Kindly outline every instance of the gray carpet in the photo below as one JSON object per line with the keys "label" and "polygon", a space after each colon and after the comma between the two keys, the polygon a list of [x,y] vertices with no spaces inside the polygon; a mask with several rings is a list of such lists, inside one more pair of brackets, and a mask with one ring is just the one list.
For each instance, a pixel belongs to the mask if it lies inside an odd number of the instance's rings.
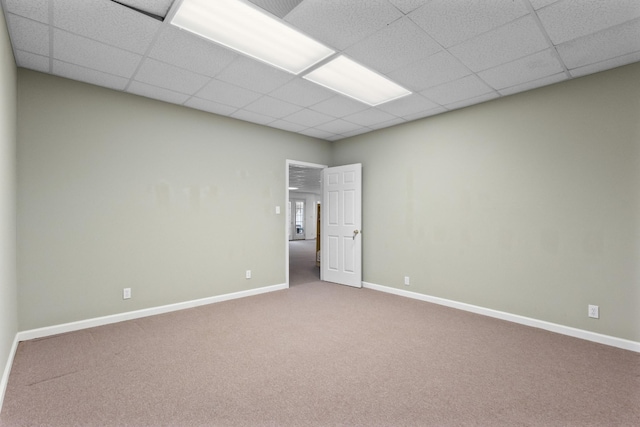
{"label": "gray carpet", "polygon": [[369,290],[312,281],[286,290],[19,343],[0,420],[0,426],[541,426],[640,426],[640,354],[452,309]]}

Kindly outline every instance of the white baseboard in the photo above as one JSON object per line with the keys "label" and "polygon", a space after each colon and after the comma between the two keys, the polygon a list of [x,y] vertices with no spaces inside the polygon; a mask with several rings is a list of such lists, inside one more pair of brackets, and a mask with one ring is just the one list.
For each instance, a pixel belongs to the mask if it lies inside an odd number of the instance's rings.
{"label": "white baseboard", "polygon": [[640,342],[633,341],[588,331],[553,323],[504,312],[455,301],[423,294],[366,282],[363,282],[363,287],[374,290],[419,300],[445,306],[479,314],[549,331],[594,342],[640,353]]}
{"label": "white baseboard", "polygon": [[3,406],[4,398],[5,394],[8,383],[9,377],[15,354],[16,354],[18,343],[19,341],[17,335],[15,336],[12,346],[8,355],[7,361],[0,381],[0,414]]}
{"label": "white baseboard", "polygon": [[18,332],[17,337],[17,341],[24,341],[88,328],[140,318],[170,312],[236,299],[280,290],[287,289],[287,284],[278,284],[254,289],[226,294],[188,301],[122,313],[51,326]]}

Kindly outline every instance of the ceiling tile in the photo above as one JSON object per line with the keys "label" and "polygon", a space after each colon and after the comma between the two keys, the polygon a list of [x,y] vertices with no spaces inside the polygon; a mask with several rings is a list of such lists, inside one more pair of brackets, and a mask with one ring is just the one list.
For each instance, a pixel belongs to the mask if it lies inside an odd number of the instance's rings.
{"label": "ceiling tile", "polygon": [[34,0],[30,1],[18,0],[5,0],[6,4],[6,12],[7,12],[22,16],[27,18],[49,24],[49,0]]}
{"label": "ceiling tile", "polygon": [[618,67],[640,61],[640,52],[636,52],[628,55],[621,56],[608,60],[577,68],[570,70],[570,74],[574,77],[578,77]]}
{"label": "ceiling tile", "polygon": [[197,97],[202,98],[238,108],[241,108],[256,100],[263,95],[219,80],[212,80],[196,94]]}
{"label": "ceiling tile", "polygon": [[407,122],[403,119],[401,118],[396,118],[391,120],[377,123],[370,125],[369,128],[375,130],[393,126]]}
{"label": "ceiling tile", "polygon": [[58,28],[127,50],[137,53],[142,54],[147,50],[155,34],[160,27],[161,23],[154,19],[111,1],[97,0],[52,0],[54,12],[54,25]]}
{"label": "ceiling tile", "polygon": [[307,107],[318,103],[334,96],[335,93],[323,87],[300,78],[296,78],[268,94],[271,96],[303,107]]}
{"label": "ceiling tile", "polygon": [[445,105],[459,102],[467,99],[476,97],[494,91],[475,75],[470,75],[458,80],[425,90],[421,94],[429,99],[441,105]]}
{"label": "ceiling tile", "polygon": [[388,74],[389,77],[397,83],[413,91],[418,91],[444,83],[471,74],[468,68],[463,65],[454,57],[446,52],[440,52],[409,65]]}
{"label": "ceiling tile", "polygon": [[159,17],[165,18],[174,0],[117,0],[118,2],[143,11],[150,13]]}
{"label": "ceiling tile", "polygon": [[402,117],[409,115],[411,115],[424,110],[437,107],[438,105],[418,94],[414,94],[377,106],[378,109],[397,116]]}
{"label": "ceiling tile", "polygon": [[48,26],[16,15],[7,14],[7,24],[13,48],[41,55],[48,56],[50,43]]}
{"label": "ceiling tile", "polygon": [[371,132],[372,130],[371,128],[363,127],[359,128],[359,129],[341,134],[343,138],[344,137],[350,137],[359,135]]}
{"label": "ceiling tile", "polygon": [[294,123],[288,122],[284,120],[276,120],[278,121],[270,122],[269,126],[292,132],[298,132],[304,129],[308,128],[308,126],[306,126]]}
{"label": "ceiling tile", "polygon": [[401,12],[385,0],[306,0],[285,17],[287,21],[297,27],[302,31],[333,48],[344,49],[378,30],[383,28],[390,23],[403,16]]}
{"label": "ceiling tile", "polygon": [[560,73],[537,80],[499,90],[500,94],[505,96],[525,91],[552,84],[568,79],[566,73],[562,72]]}
{"label": "ceiling tile", "polygon": [[431,0],[389,0],[390,2],[404,13],[406,14],[424,5]]}
{"label": "ceiling tile", "polygon": [[563,0],[539,11],[538,15],[550,38],[555,45],[580,37],[588,35],[625,22],[640,16],[640,3],[636,0],[617,0],[613,1],[593,0]]}
{"label": "ceiling tile", "polygon": [[441,50],[440,45],[430,38],[427,34],[408,18],[401,18],[365,39],[355,44],[345,51],[347,55],[359,62],[381,73],[386,73],[433,54]]}
{"label": "ceiling tile", "polygon": [[356,130],[362,128],[362,126],[357,124],[340,119],[335,120],[319,125],[314,128],[318,129],[335,134],[342,134]]}
{"label": "ceiling tile", "polygon": [[210,80],[208,77],[161,62],[153,59],[147,58],[143,62],[135,76],[135,80],[141,82],[168,89],[173,91],[192,95],[199,91]]}
{"label": "ceiling tile", "polygon": [[469,98],[460,101],[445,105],[448,110],[453,110],[458,109],[488,101],[500,97],[500,93],[492,92],[488,93],[475,97]]}
{"label": "ceiling tile", "polygon": [[336,118],[362,111],[369,108],[367,105],[344,96],[334,96],[334,97],[321,102],[310,107],[313,110]]}
{"label": "ceiling tile", "polygon": [[230,65],[217,76],[217,79],[257,92],[265,94],[283,85],[294,78],[293,75],[252,59],[243,56],[238,56]]}
{"label": "ceiling tile", "polygon": [[445,47],[450,47],[512,21],[529,13],[522,1],[504,0],[480,1],[466,1],[434,0],[411,13],[409,17],[441,44]]}
{"label": "ceiling tile", "polygon": [[563,68],[554,53],[550,49],[519,59],[515,61],[492,68],[479,73],[478,76],[495,89],[503,89],[508,87],[522,84],[533,80],[537,80],[547,76],[563,72]]}
{"label": "ceiling tile", "polygon": [[129,80],[125,78],[82,67],[76,65],[54,60],[53,63],[53,74],[63,77],[88,83],[117,90],[123,90],[126,86]]}
{"label": "ceiling tile", "polygon": [[220,115],[228,116],[237,110],[237,108],[218,103],[200,98],[192,97],[188,101],[184,103],[185,106],[196,109]]}
{"label": "ceiling tile", "polygon": [[534,9],[536,10],[558,1],[560,0],[529,0],[529,1]]}
{"label": "ceiling tile", "polygon": [[115,75],[129,78],[133,75],[141,58],[139,55],[110,46],[82,37],[56,29],[54,29],[53,58],[56,59]]}
{"label": "ceiling tile", "polygon": [[480,71],[497,66],[548,48],[548,44],[535,21],[530,15],[481,35],[449,49],[452,54],[474,71]]}
{"label": "ceiling tile", "polygon": [[228,49],[170,25],[166,25],[149,53],[149,57],[198,73],[213,77],[225,67],[231,63],[238,55],[232,52]]}
{"label": "ceiling tile", "polygon": [[564,43],[558,46],[557,50],[565,64],[570,69],[581,67],[617,57],[640,51],[640,18],[621,25],[604,30],[595,34],[590,35]]}
{"label": "ceiling tile", "polygon": [[403,118],[407,121],[411,121],[420,119],[432,116],[443,113],[449,111],[445,108],[440,106],[438,107],[426,110],[422,112],[411,115],[406,116]]}
{"label": "ceiling tile", "polygon": [[307,127],[311,127],[319,125],[330,121],[334,119],[333,117],[320,113],[316,111],[312,111],[308,109],[304,109],[290,115],[286,117],[286,121],[298,124]]}
{"label": "ceiling tile", "polygon": [[369,108],[369,109],[353,114],[344,117],[343,119],[360,125],[369,127],[376,124],[380,122],[394,120],[398,118],[383,111],[373,108]]}
{"label": "ceiling tile", "polygon": [[234,113],[230,116],[241,120],[259,124],[266,125],[274,121],[274,118],[257,113],[244,110],[239,110]]}
{"label": "ceiling tile", "polygon": [[15,50],[15,57],[17,66],[46,73],[50,72],[50,61],[49,57],[35,54],[19,50]]}
{"label": "ceiling tile", "polygon": [[138,95],[163,101],[176,104],[182,104],[190,97],[184,94],[142,83],[134,81],[128,86],[127,92]]}
{"label": "ceiling tile", "polygon": [[258,113],[275,118],[282,118],[302,109],[302,107],[277,99],[268,96],[264,96],[256,101],[244,107],[245,110]]}
{"label": "ceiling tile", "polygon": [[327,139],[336,135],[337,134],[333,133],[314,128],[310,128],[305,130],[299,132],[299,133],[316,138],[323,139]]}
{"label": "ceiling tile", "polygon": [[248,0],[252,3],[260,7],[266,11],[280,18],[283,18],[302,2],[302,0]]}

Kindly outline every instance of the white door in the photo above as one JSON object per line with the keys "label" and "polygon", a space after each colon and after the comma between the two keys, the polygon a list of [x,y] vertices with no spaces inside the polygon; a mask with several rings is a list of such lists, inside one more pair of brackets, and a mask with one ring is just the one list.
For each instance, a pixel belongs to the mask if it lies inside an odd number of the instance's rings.
{"label": "white door", "polygon": [[327,168],[323,169],[323,205],[321,239],[321,264],[322,280],[356,287],[362,287],[361,187],[361,164],[354,164],[339,167]]}

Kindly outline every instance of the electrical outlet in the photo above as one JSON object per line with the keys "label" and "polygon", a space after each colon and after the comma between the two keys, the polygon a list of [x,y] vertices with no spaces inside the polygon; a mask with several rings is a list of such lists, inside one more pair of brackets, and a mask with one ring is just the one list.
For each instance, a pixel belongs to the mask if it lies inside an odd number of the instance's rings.
{"label": "electrical outlet", "polygon": [[588,317],[598,319],[599,317],[599,306],[595,305],[588,305]]}
{"label": "electrical outlet", "polygon": [[251,270],[246,270],[245,278],[247,279],[251,279],[252,275],[252,274]]}
{"label": "electrical outlet", "polygon": [[409,276],[405,276],[404,279],[404,285],[409,286],[410,286],[410,278]]}
{"label": "electrical outlet", "polygon": [[124,288],[123,291],[123,299],[130,299],[131,297],[131,288]]}

